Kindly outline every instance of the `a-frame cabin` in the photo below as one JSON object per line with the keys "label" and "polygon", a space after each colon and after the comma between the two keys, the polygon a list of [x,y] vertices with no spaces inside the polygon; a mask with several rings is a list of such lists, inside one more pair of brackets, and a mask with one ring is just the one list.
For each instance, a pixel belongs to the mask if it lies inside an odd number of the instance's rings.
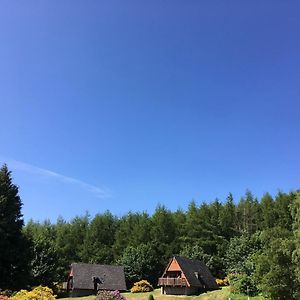
{"label": "a-frame cabin", "polygon": [[194,295],[210,290],[214,290],[219,288],[214,278],[207,267],[204,263],[198,260],[193,260],[179,256],[174,256],[169,262],[163,274],[159,280],[158,284],[161,288],[161,294],[182,295]]}

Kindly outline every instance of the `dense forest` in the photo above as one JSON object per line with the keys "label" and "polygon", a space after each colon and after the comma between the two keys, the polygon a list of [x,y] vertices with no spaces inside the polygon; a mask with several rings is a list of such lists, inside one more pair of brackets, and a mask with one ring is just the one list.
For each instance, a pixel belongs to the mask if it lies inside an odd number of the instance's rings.
{"label": "dense forest", "polygon": [[87,214],[75,217],[69,222],[60,217],[56,223],[29,221],[25,226],[21,213],[22,202],[18,195],[18,189],[12,181],[11,174],[5,164],[0,171],[0,288],[18,289],[27,285],[35,286],[41,284],[51,286],[66,280],[70,264],[76,262],[124,265],[128,286],[141,279],[146,279],[155,285],[170,257],[175,254],[202,260],[206,263],[216,278],[228,277],[233,288],[238,291],[254,295],[261,292],[272,299],[300,299],[300,191],[284,193],[279,191],[274,197],[267,193],[259,200],[248,190],[241,199],[234,199],[230,192],[224,202],[217,199],[199,204],[192,200],[186,210],[171,211],[163,205],[158,205],[151,216],[146,212],[130,212],[121,217],[117,217],[107,210],[92,217]]}

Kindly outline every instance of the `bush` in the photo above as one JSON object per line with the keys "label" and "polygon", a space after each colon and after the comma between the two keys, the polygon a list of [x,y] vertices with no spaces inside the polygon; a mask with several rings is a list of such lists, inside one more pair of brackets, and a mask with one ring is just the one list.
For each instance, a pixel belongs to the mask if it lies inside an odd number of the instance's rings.
{"label": "bush", "polygon": [[123,295],[122,296],[118,290],[113,291],[99,290],[96,297],[96,300],[126,300],[126,299]]}
{"label": "bush", "polygon": [[110,291],[103,290],[99,290],[96,297],[96,300],[111,300],[113,299]]}
{"label": "bush", "polygon": [[153,291],[153,287],[152,286],[149,282],[145,280],[141,280],[141,281],[134,283],[134,285],[131,289],[131,292],[134,293],[145,292],[149,292]]}
{"label": "bush", "polygon": [[53,293],[52,289],[48,288],[49,287],[38,286],[31,291],[23,290],[21,290],[18,292],[13,296],[8,299],[11,300],[46,300],[44,299],[51,300],[56,300],[56,296]]}
{"label": "bush", "polygon": [[225,279],[221,279],[217,278],[216,281],[216,282],[218,286],[228,286],[229,285],[229,281],[227,277],[223,278]]}
{"label": "bush", "polygon": [[239,294],[239,293],[251,296],[255,296],[258,294],[258,290],[252,277],[246,274],[231,274],[229,278],[229,280],[231,287],[231,291],[234,293]]}
{"label": "bush", "polygon": [[12,291],[10,290],[4,290],[4,291],[0,289],[0,300],[6,300],[12,295]]}
{"label": "bush", "polygon": [[69,292],[63,287],[63,283],[54,282],[52,285],[52,287],[53,293],[57,295],[57,298],[68,298],[69,294]]}
{"label": "bush", "polygon": [[0,300],[8,300],[8,296],[0,294]]}

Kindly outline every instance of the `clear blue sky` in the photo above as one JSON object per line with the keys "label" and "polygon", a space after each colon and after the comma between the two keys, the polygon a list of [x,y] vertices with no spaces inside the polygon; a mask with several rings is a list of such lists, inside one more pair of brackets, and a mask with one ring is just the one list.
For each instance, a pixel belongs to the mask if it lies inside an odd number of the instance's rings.
{"label": "clear blue sky", "polygon": [[164,1],[84,0],[19,1],[3,0],[0,4],[0,100],[1,104],[0,163],[6,162],[13,173],[14,182],[19,185],[25,219],[43,220],[47,218],[53,221],[60,215],[67,219],[89,212],[93,215],[107,209],[119,216],[131,210],[153,212],[158,202],[175,211],[178,207],[185,209],[193,198],[197,203],[213,201],[217,196],[223,202],[230,191],[238,201],[248,187],[258,198],[265,192],[289,191],[300,187],[300,33],[300,1],[185,1],[169,0]]}

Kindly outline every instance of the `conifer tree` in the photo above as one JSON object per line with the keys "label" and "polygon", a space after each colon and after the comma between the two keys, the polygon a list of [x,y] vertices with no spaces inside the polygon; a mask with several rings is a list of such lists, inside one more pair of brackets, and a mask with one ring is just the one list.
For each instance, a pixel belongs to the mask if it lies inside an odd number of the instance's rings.
{"label": "conifer tree", "polygon": [[21,211],[22,203],[18,193],[18,188],[12,181],[11,173],[6,165],[3,165],[0,171],[0,288],[4,289],[8,288],[14,290],[24,286],[27,276],[28,266],[26,256],[26,249],[25,240],[22,234],[22,228],[24,223]]}

